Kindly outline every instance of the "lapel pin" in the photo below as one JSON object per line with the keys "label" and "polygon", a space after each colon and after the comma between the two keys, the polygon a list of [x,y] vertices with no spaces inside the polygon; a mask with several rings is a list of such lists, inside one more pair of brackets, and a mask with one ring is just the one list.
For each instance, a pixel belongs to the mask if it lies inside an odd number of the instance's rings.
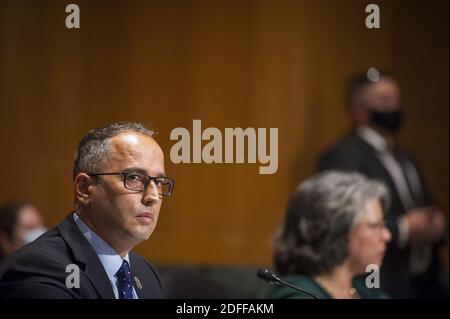
{"label": "lapel pin", "polygon": [[142,289],[142,286],[140,281],[139,278],[135,276],[134,279],[135,282],[138,289]]}

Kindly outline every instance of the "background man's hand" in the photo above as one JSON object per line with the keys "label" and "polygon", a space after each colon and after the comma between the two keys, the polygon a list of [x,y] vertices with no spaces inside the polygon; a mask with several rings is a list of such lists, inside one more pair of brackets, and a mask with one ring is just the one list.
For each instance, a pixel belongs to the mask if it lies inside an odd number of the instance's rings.
{"label": "background man's hand", "polygon": [[446,220],[445,216],[442,211],[434,207],[423,207],[413,209],[407,212],[405,216],[409,227],[409,232],[410,240],[414,242],[436,242],[440,240],[444,234],[446,227]]}

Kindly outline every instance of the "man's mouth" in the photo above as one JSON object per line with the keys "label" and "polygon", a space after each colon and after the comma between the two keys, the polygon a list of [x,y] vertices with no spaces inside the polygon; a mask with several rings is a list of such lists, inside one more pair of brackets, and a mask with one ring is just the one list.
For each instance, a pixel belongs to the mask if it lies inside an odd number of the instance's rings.
{"label": "man's mouth", "polygon": [[154,213],[150,212],[144,212],[146,213],[142,213],[135,216],[139,220],[144,223],[149,223],[153,222],[154,218]]}

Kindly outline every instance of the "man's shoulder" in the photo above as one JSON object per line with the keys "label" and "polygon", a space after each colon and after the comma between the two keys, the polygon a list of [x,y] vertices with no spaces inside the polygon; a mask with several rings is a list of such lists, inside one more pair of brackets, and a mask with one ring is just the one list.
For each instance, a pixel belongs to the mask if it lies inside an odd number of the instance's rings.
{"label": "man's shoulder", "polygon": [[66,289],[65,282],[67,275],[67,267],[73,263],[69,249],[57,230],[54,229],[49,231],[35,241],[23,247],[8,258],[0,268],[0,298],[33,298],[37,297],[42,298],[69,298],[74,297],[70,291]]}
{"label": "man's shoulder", "polygon": [[322,152],[319,158],[318,167],[320,171],[331,169],[346,170],[354,170],[366,165],[368,160],[373,159],[375,154],[373,148],[353,131],[342,137]]}
{"label": "man's shoulder", "polygon": [[0,269],[0,281],[12,274],[24,273],[31,274],[38,274],[59,272],[60,268],[64,266],[65,270],[66,265],[71,262],[70,256],[70,252],[63,238],[58,233],[57,229],[52,229],[33,242],[23,247],[9,257],[4,263]]}
{"label": "man's shoulder", "polygon": [[334,143],[326,149],[325,153],[343,153],[360,154],[366,152],[370,149],[370,145],[357,135],[355,131],[353,131],[341,137]]}

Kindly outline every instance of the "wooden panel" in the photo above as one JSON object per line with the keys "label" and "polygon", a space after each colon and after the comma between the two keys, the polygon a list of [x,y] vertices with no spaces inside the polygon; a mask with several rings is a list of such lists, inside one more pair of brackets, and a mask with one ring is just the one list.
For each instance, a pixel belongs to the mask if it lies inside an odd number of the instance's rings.
{"label": "wooden panel", "polygon": [[[47,225],[54,225],[72,209],[71,161],[77,142],[88,129],[115,121],[141,121],[159,131],[158,140],[166,154],[166,172],[176,179],[176,194],[164,202],[158,227],[150,240],[136,250],[155,262],[196,262],[257,265],[271,262],[270,239],[293,189],[298,182],[313,173],[317,154],[347,129],[348,123],[342,105],[344,79],[357,71],[373,65],[398,72],[405,89],[404,98],[411,110],[411,117],[401,137],[417,154],[439,202],[448,209],[448,40],[442,44],[448,17],[447,1],[428,2],[426,10],[420,10],[419,2],[412,2],[412,11],[395,6],[393,1],[379,1],[382,11],[382,29],[368,31],[364,26],[364,1],[139,1],[76,1],[81,7],[81,30],[67,30],[64,26],[64,2],[9,0],[0,2],[0,140],[2,176],[0,180],[0,200],[28,198],[42,209]],[[193,119],[201,119],[204,127],[279,127],[279,169],[275,175],[259,175],[257,164],[195,164],[175,165],[169,160],[170,130],[180,126],[191,129]],[[407,37],[412,21],[428,19],[412,29],[425,39],[432,33],[431,46],[423,46]],[[418,82],[410,68],[412,64],[417,65],[427,77],[426,86]],[[422,108],[429,97],[433,110]]]}

